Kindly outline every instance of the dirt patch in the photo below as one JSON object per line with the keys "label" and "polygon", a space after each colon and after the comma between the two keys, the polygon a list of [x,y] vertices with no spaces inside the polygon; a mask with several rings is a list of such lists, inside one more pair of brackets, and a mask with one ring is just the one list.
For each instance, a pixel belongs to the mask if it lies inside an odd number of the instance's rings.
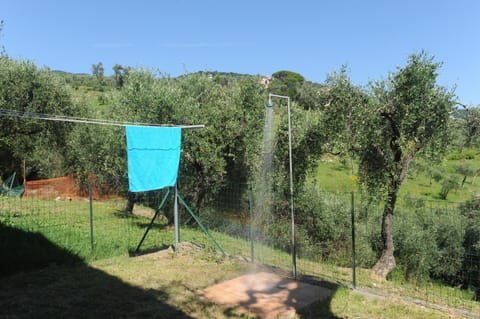
{"label": "dirt patch", "polygon": [[265,272],[259,272],[244,275],[207,288],[202,290],[197,293],[201,298],[226,307],[237,308],[243,313],[249,314],[263,318],[269,319],[278,318],[293,318],[297,311],[314,302],[327,299],[331,295],[332,291],[325,288],[297,281],[285,279],[276,274]]}

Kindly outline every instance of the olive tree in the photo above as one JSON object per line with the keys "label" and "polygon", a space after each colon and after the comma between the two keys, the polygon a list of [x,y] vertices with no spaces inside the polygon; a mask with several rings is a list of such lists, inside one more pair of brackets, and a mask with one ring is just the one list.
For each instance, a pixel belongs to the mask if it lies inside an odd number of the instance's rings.
{"label": "olive tree", "polygon": [[[189,74],[177,78],[159,77],[149,70],[132,70],[126,80],[118,99],[115,112],[122,119],[130,121],[169,124],[204,124],[205,128],[193,130],[184,130],[182,134],[182,153],[179,174],[179,190],[187,202],[197,211],[202,208],[206,200],[213,195],[222,187],[231,182],[245,185],[249,178],[249,174],[255,170],[254,160],[260,136],[263,111],[264,92],[256,78],[248,78],[219,83],[211,79],[205,74]],[[130,196],[130,205],[134,197]]]}
{"label": "olive tree", "polygon": [[[21,171],[22,162],[25,158],[32,178],[57,176],[66,173],[67,169],[63,162],[65,139],[71,127],[67,124],[63,123],[33,119],[23,119],[8,117],[1,117],[0,123],[0,173],[7,174],[12,171]],[[72,115],[74,111],[71,95],[64,82],[57,76],[46,69],[39,69],[32,63],[28,61],[16,61],[5,55],[0,55],[0,108],[23,113],[41,113],[63,115]]]}
{"label": "olive tree", "polygon": [[197,74],[192,74],[178,79],[176,85],[177,103],[174,114],[176,122],[186,124],[205,124],[205,128],[198,130],[188,130],[184,132],[182,144],[182,155],[180,171],[180,186],[190,204],[197,210],[201,209],[205,201],[227,184],[245,185],[251,174],[256,168],[253,160],[257,154],[262,128],[264,93],[256,78],[245,79],[231,82],[226,85],[210,80],[207,75]]}
{"label": "olive tree", "polygon": [[100,85],[102,85],[104,80],[104,67],[102,62],[98,62],[97,64],[92,64],[92,73],[97,79]]}
{"label": "olive tree", "polygon": [[119,64],[115,64],[112,69],[113,69],[114,73],[115,85],[117,89],[121,89],[123,86],[125,82],[125,78],[128,76],[129,70],[132,68],[128,67],[125,67]]}
{"label": "olive tree", "polygon": [[463,176],[461,183],[461,188],[463,189],[467,180],[468,177],[472,177],[475,176],[479,169],[475,167],[470,163],[463,161],[454,165],[454,170],[459,174]]}
{"label": "olive tree", "polygon": [[379,259],[373,268],[374,272],[383,277],[387,276],[395,266],[393,230],[394,214],[399,190],[409,171],[410,165],[416,156],[427,155],[428,158],[434,158],[443,154],[448,142],[449,117],[455,103],[453,93],[437,84],[438,69],[442,64],[434,62],[433,58],[423,52],[409,57],[407,65],[392,73],[386,80],[372,83],[367,90],[352,84],[345,71],[335,73],[327,80],[329,100],[324,109],[324,124],[330,128],[332,142],[343,152],[352,154],[359,159],[359,175],[362,185],[383,198],[384,206],[381,224],[382,251]]}
{"label": "olive tree", "polygon": [[478,145],[480,133],[480,108],[468,108],[466,111],[466,117],[464,122],[465,128],[465,147],[469,147]]}
{"label": "olive tree", "polygon": [[[0,20],[0,40],[2,36],[2,32],[4,27],[4,21],[2,20]],[[1,44],[0,47],[0,55],[6,55],[6,53],[5,48],[3,44]]]}

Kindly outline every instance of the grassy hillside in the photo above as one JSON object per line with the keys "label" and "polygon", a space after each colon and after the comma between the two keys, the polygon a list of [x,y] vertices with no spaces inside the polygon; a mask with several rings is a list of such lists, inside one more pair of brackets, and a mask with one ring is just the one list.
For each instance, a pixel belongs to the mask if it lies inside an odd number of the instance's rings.
{"label": "grassy hillside", "polygon": [[73,99],[76,103],[85,107],[95,115],[99,116],[108,112],[113,106],[113,101],[118,91],[112,89],[100,91],[88,86],[79,86],[78,88],[73,90]]}
{"label": "grassy hillside", "polygon": [[[403,205],[408,198],[422,199],[426,201],[434,201],[440,204],[452,204],[469,200],[480,190],[480,178],[473,176],[468,176],[462,189],[461,185],[464,175],[460,175],[456,170],[455,167],[462,164],[467,165],[477,170],[480,170],[480,159],[479,150],[469,150],[462,153],[453,152],[446,157],[435,169],[443,174],[443,179],[448,176],[452,176],[457,182],[458,186],[450,191],[447,196],[446,200],[441,199],[439,195],[442,187],[442,180],[437,181],[429,176],[427,172],[415,168],[411,169],[401,189],[399,197],[399,205]],[[355,162],[353,165],[353,175],[352,172],[352,162],[341,162],[337,157],[331,156],[324,156],[320,162],[316,170],[311,174],[311,178],[315,178],[319,188],[323,190],[337,192],[344,192],[357,191],[358,187],[357,183],[358,179],[356,175],[358,166]]]}

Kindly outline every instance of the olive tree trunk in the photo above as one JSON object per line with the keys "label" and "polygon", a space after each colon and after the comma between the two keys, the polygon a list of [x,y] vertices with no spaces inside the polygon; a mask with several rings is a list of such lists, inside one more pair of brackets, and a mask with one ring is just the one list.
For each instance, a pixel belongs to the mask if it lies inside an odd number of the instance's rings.
{"label": "olive tree trunk", "polygon": [[396,202],[397,194],[398,189],[390,192],[386,206],[385,204],[382,220],[382,225],[381,234],[383,245],[382,253],[380,258],[377,262],[372,269],[374,273],[384,278],[395,268],[396,264],[394,254],[395,249],[394,247],[393,234],[393,230],[394,210]]}
{"label": "olive tree trunk", "polygon": [[130,213],[128,214],[133,214],[134,205],[136,201],[136,194],[132,192],[128,192],[126,205],[125,208],[125,212]]}
{"label": "olive tree trunk", "polygon": [[383,278],[386,278],[389,273],[395,268],[396,264],[394,254],[395,250],[393,236],[393,228],[394,214],[398,193],[403,182],[408,172],[410,164],[414,157],[416,151],[415,149],[403,157],[399,155],[402,153],[398,151],[397,161],[399,164],[400,169],[398,174],[398,178],[393,177],[388,192],[388,194],[383,213],[381,234],[383,245],[381,257],[373,267],[372,269],[374,273]]}

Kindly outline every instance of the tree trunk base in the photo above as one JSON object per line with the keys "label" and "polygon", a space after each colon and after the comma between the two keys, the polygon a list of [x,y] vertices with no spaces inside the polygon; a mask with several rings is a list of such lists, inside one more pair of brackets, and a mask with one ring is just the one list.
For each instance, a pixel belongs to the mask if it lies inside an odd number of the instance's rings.
{"label": "tree trunk base", "polygon": [[136,196],[134,193],[129,192],[127,196],[127,202],[125,208],[125,212],[130,213],[128,214],[133,214],[133,210],[135,202]]}
{"label": "tree trunk base", "polygon": [[387,275],[396,267],[396,264],[394,256],[390,254],[387,254],[383,253],[381,257],[373,267],[372,270],[375,274],[385,279],[386,279]]}

